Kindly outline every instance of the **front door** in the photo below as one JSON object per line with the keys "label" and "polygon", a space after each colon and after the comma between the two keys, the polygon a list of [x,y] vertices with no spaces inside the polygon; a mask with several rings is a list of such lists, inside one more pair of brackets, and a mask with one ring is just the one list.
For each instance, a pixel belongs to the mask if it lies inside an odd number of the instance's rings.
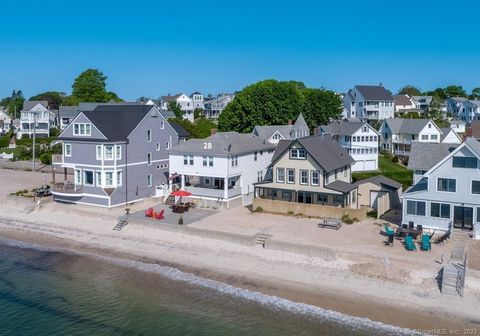
{"label": "front door", "polygon": [[456,228],[463,229],[472,230],[473,226],[473,208],[469,207],[465,207],[455,206],[454,209],[454,227]]}
{"label": "front door", "polygon": [[306,192],[300,191],[298,193],[298,202],[300,203],[304,203],[311,204],[312,202],[312,195],[310,192]]}

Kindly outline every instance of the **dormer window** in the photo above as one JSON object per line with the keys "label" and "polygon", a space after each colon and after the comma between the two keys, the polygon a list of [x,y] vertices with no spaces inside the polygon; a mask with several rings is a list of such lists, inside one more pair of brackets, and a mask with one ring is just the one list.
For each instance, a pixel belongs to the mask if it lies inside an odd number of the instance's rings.
{"label": "dormer window", "polygon": [[89,123],[74,123],[73,128],[74,126],[73,134],[77,136],[90,136],[91,134],[91,124]]}
{"label": "dormer window", "polygon": [[305,160],[306,158],[306,150],[302,148],[292,148],[290,151],[290,159],[294,159]]}

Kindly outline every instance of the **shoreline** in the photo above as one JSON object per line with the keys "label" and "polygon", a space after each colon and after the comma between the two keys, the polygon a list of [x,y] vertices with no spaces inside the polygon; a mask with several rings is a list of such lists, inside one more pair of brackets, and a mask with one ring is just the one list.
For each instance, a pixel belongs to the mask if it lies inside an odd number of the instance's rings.
{"label": "shoreline", "polygon": [[474,322],[461,321],[451,314],[432,309],[408,309],[383,302],[377,298],[340,288],[338,286],[309,288],[303,283],[286,280],[275,277],[261,276],[255,273],[236,272],[226,269],[207,267],[195,267],[180,263],[172,262],[153,257],[140,256],[129,252],[116,250],[107,247],[101,248],[95,245],[45,234],[41,232],[23,231],[13,228],[0,227],[0,236],[11,239],[53,248],[54,249],[65,249],[81,255],[95,254],[96,255],[156,264],[176,268],[183,272],[190,273],[202,278],[209,279],[237,287],[283,298],[296,302],[309,304],[330,310],[357,317],[361,317],[391,325],[412,329],[429,330],[435,328],[443,328],[463,330],[463,328],[480,326],[479,321]]}

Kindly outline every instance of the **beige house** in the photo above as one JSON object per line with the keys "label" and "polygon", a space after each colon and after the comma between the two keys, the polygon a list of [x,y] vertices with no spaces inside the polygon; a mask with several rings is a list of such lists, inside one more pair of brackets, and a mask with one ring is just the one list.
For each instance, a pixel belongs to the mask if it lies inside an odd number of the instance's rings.
{"label": "beige house", "polygon": [[280,140],[273,156],[271,166],[271,180],[255,183],[255,197],[259,198],[282,201],[331,206],[352,209],[358,209],[357,194],[357,185],[351,183],[351,166],[355,161],[337,142],[330,139],[316,136],[312,136],[293,140]]}
{"label": "beige house", "polygon": [[377,211],[378,216],[380,216],[391,209],[400,208],[401,204],[400,199],[402,192],[402,184],[401,184],[382,175],[378,175],[373,177],[357,181],[355,184],[358,188],[358,200],[359,206],[365,206],[373,209]]}

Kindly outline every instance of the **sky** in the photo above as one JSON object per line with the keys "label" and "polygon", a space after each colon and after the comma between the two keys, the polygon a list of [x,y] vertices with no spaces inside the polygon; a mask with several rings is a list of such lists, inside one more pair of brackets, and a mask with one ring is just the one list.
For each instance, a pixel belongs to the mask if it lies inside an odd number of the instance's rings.
{"label": "sky", "polygon": [[462,15],[480,11],[480,1],[456,0],[453,8],[441,0],[393,1],[384,0],[288,1],[257,0],[227,1],[168,1],[124,0],[40,1],[27,0],[22,1],[2,1],[0,13],[0,97],[9,96],[13,89],[22,89],[26,98],[44,91],[55,90],[70,93],[74,78],[88,68],[100,69],[108,78],[107,88],[126,100],[134,100],[140,96],[157,97],[170,93],[201,91],[205,94],[237,91],[250,84],[263,79],[298,80],[311,87],[322,87],[343,93],[356,84],[382,84],[393,92],[408,84],[427,90],[452,84],[462,85],[469,93],[473,87],[480,87],[480,28],[476,18]]}

